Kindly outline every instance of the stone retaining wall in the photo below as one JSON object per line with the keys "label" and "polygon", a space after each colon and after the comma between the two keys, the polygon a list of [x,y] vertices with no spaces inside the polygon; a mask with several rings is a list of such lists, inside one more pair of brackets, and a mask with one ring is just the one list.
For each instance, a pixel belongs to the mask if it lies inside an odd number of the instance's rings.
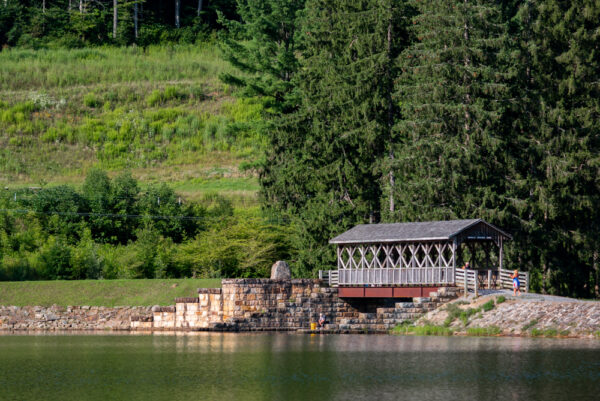
{"label": "stone retaining wall", "polygon": [[257,279],[222,279],[222,289],[198,289],[198,298],[178,298],[173,309],[154,307],[152,321],[140,319],[133,320],[131,326],[135,330],[213,330],[236,331],[287,330],[308,329],[311,322],[317,322],[320,314],[325,314],[328,323],[324,328],[334,331],[385,331],[405,321],[414,319],[435,308],[438,304],[449,300],[455,296],[453,290],[441,289],[441,294],[434,293],[432,298],[414,298],[412,302],[397,302],[393,299],[360,299],[346,300],[338,298],[338,288],[322,287],[319,280],[307,279],[285,280]]}
{"label": "stone retaining wall", "polygon": [[125,330],[130,330],[132,319],[145,319],[150,320],[152,316],[151,307],[113,307],[78,306],[60,307],[55,305],[51,307],[29,306],[22,307],[12,306],[0,306],[0,330],[7,330]]}
{"label": "stone retaining wall", "polygon": [[402,322],[415,319],[455,296],[454,290],[443,288],[429,298],[412,298],[400,303],[398,299],[339,299],[337,288],[323,287],[318,280],[310,279],[280,280],[262,279],[222,279],[222,288],[199,289],[196,297],[175,298],[175,306],[135,307],[91,307],[87,306],[62,308],[55,306],[49,308],[37,307],[0,307],[0,329],[9,330],[201,330],[236,331],[291,330],[308,329],[311,323],[317,322],[320,314],[324,314],[327,320],[326,329],[336,332],[365,331],[383,332]]}

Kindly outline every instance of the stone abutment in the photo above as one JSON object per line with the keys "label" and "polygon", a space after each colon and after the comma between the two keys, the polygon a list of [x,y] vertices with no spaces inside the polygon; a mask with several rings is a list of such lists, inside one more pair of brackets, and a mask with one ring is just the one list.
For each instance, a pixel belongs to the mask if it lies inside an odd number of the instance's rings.
{"label": "stone abutment", "polygon": [[452,289],[444,288],[427,298],[413,298],[404,302],[392,299],[365,298],[361,299],[343,299],[338,297],[338,288],[323,287],[318,280],[308,279],[278,280],[264,279],[224,279],[220,289],[199,289],[197,298],[177,298],[174,307],[154,307],[152,319],[133,317],[132,322],[132,330],[192,330],[247,331],[293,330],[310,329],[310,323],[316,323],[322,313],[326,318],[325,330],[344,332],[363,331],[384,332],[402,322],[413,320],[434,309],[441,303],[454,298],[456,292]]}

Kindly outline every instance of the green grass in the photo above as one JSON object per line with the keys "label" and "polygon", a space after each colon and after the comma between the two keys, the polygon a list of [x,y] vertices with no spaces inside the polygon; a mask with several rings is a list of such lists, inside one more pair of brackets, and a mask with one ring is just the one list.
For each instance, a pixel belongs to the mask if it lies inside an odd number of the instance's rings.
{"label": "green grass", "polygon": [[506,301],[506,298],[503,295],[499,296],[496,300],[496,305],[498,305]]}
{"label": "green grass", "polygon": [[11,282],[0,282],[0,305],[30,306],[49,306],[55,304],[62,306],[76,305],[103,306],[111,307],[116,306],[136,306],[173,305],[175,297],[185,297],[196,296],[196,288],[216,288],[221,286],[219,279],[170,279],[166,280],[156,279],[147,280],[143,279],[133,280],[99,280],[65,281]]}
{"label": "green grass", "polygon": [[256,177],[233,177],[223,176],[228,173],[222,173],[216,172],[208,175],[207,177],[200,177],[184,181],[176,182],[171,185],[173,189],[187,198],[191,200],[196,200],[205,195],[213,193],[224,194],[236,205],[241,205],[246,207],[259,206],[257,194],[260,187]]}
{"label": "green grass", "polygon": [[263,103],[257,99],[238,99],[232,96],[229,87],[218,80],[219,73],[231,72],[231,67],[221,58],[215,46],[174,45],[170,46],[132,47],[106,47],[82,49],[29,50],[10,49],[0,53],[0,185],[11,189],[33,186],[80,183],[89,169],[95,167],[115,173],[127,169],[142,183],[173,182],[178,191],[189,200],[197,200],[209,193],[218,193],[241,205],[256,203],[258,185],[256,169],[266,142],[259,128],[262,123]]}
{"label": "green grass", "polygon": [[532,320],[527,324],[523,326],[521,330],[524,332],[533,327],[536,325],[537,325],[538,321],[539,320],[535,319],[533,320]]}
{"label": "green grass", "polygon": [[419,326],[415,326],[408,324],[402,324],[398,325],[392,329],[392,334],[405,335],[410,334],[414,335],[427,336],[449,336],[453,335],[452,329],[443,326],[429,325]]}
{"label": "green grass", "polygon": [[446,305],[446,309],[448,316],[444,322],[444,327],[448,327],[457,319],[461,320],[461,321],[465,327],[469,322],[470,317],[480,312],[481,312],[481,308],[472,308],[462,309],[458,307],[457,303],[456,303]]}
{"label": "green grass", "polygon": [[542,329],[533,328],[529,334],[533,337],[563,337],[568,336],[570,332],[568,330],[564,330],[559,332],[558,330],[554,328]]}
{"label": "green grass", "polygon": [[220,57],[215,46],[179,45],[166,45],[164,46],[151,46],[145,49],[138,47],[107,47],[80,49],[37,50],[19,49],[8,49],[0,52],[0,64],[2,68],[0,75],[0,91],[17,91],[59,88],[67,88],[77,86],[96,86],[101,84],[146,81],[216,80],[219,73],[230,71],[229,65]]}
{"label": "green grass", "polygon": [[467,335],[472,336],[495,336],[501,334],[501,330],[499,327],[495,326],[491,326],[489,327],[476,327],[468,328],[467,331]]}
{"label": "green grass", "polygon": [[482,305],[482,308],[484,312],[487,312],[495,308],[495,304],[493,299],[489,301]]}

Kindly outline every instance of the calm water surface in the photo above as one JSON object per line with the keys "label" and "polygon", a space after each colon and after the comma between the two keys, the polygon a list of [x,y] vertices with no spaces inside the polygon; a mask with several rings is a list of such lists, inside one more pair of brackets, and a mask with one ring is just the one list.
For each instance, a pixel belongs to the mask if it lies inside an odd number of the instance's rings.
{"label": "calm water surface", "polygon": [[173,335],[0,335],[0,400],[7,400],[358,400],[362,399],[387,400],[600,400],[600,340],[576,340],[497,338],[407,337],[364,335],[239,334],[193,333]]}

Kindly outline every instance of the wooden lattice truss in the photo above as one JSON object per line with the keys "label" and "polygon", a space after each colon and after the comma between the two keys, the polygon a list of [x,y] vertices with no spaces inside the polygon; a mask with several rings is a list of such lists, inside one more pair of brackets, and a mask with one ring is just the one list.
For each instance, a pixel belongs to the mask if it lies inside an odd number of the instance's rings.
{"label": "wooden lattice truss", "polygon": [[456,257],[456,244],[451,241],[443,241],[439,242],[410,242],[383,244],[361,244],[341,245],[337,247],[338,269],[358,269],[381,268],[429,268],[433,267],[444,268],[455,267]]}

